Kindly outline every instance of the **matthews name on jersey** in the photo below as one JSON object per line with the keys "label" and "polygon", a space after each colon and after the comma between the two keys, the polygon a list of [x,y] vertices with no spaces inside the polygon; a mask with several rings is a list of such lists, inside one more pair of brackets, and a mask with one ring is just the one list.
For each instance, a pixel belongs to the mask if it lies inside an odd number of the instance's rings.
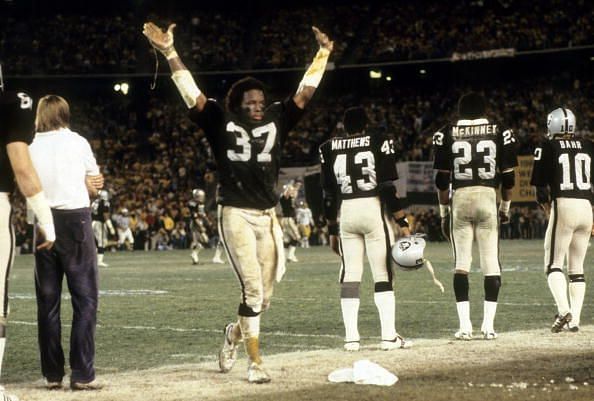
{"label": "matthews name on jersey", "polygon": [[516,138],[511,130],[503,130],[496,124],[491,123],[485,118],[471,120],[460,120],[454,125],[448,125],[433,135],[433,144],[435,148],[434,170],[446,170],[451,172],[452,189],[471,186],[486,186],[495,188],[499,187],[499,179],[502,172],[517,166]]}
{"label": "matthews name on jersey", "polygon": [[559,137],[543,141],[534,151],[534,165],[530,184],[537,187],[549,187],[551,199],[564,198],[574,198],[592,200],[592,159],[593,147],[590,140],[572,136],[568,139]]}
{"label": "matthews name on jersey", "polygon": [[271,104],[265,111],[262,121],[250,122],[233,113],[225,111],[216,101],[209,99],[201,112],[194,108],[190,113],[190,117],[203,129],[212,148],[217,164],[219,179],[218,204],[243,208],[266,209],[276,206],[279,195],[275,192],[277,183],[283,144],[289,132],[303,115],[304,110],[300,109],[291,98],[284,101]]}
{"label": "matthews name on jersey", "polygon": [[322,170],[322,186],[326,194],[337,194],[338,200],[378,196],[379,192],[378,184],[388,181],[393,181],[397,179],[396,160],[393,140],[378,134],[364,133],[345,137],[338,137],[330,139],[320,146],[320,158]]}
{"label": "matthews name on jersey", "polygon": [[34,136],[34,122],[33,101],[25,92],[0,92],[0,192],[11,192],[15,189],[14,177],[6,149],[6,145],[13,142],[23,142],[27,144],[31,144]]}

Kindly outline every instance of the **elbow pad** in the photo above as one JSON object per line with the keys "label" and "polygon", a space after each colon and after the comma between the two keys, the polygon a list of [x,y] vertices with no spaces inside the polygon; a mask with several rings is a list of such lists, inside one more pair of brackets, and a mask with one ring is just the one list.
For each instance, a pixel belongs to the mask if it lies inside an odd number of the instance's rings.
{"label": "elbow pad", "polygon": [[450,182],[450,173],[448,172],[442,171],[438,171],[435,177],[435,183],[436,187],[440,190],[446,190],[449,188]]}
{"label": "elbow pad", "polygon": [[550,195],[548,187],[536,187],[536,191],[537,201],[540,204],[545,204],[550,202]]}
{"label": "elbow pad", "polygon": [[515,174],[513,170],[502,174],[501,178],[502,186],[505,189],[512,189],[515,185]]}
{"label": "elbow pad", "polygon": [[399,211],[403,209],[403,202],[398,197],[396,188],[392,182],[387,182],[379,185],[379,195],[382,202],[385,203],[389,213],[394,213]]}

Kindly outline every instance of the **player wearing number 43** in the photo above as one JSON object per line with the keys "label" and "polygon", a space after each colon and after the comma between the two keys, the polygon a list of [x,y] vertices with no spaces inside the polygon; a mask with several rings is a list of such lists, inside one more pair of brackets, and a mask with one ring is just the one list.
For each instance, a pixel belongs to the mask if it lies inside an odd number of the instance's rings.
{"label": "player wearing number 43", "polygon": [[173,74],[172,78],[190,111],[190,117],[203,129],[215,156],[219,176],[218,205],[218,228],[230,261],[241,287],[241,299],[238,311],[238,320],[226,326],[223,347],[219,354],[219,365],[222,372],[230,371],[236,359],[239,343],[243,340],[249,357],[248,370],[248,381],[252,383],[263,383],[271,380],[263,367],[259,348],[260,314],[269,307],[275,278],[279,281],[284,272],[285,266],[282,231],[276,218],[275,209],[279,197],[275,190],[278,179],[282,147],[289,131],[299,120],[322,78],[333,44],[324,33],[313,26],[315,37],[320,47],[294,95],[282,101],[266,106],[265,88],[262,82],[250,77],[242,79],[232,85],[226,97],[225,108],[221,107],[215,100],[206,98],[179,57],[174,47],[173,24],[165,32],[151,22],[144,24],[143,32],[153,46],[166,57]]}
{"label": "player wearing number 43", "polygon": [[365,252],[368,258],[375,285],[374,300],[379,313],[381,328],[381,349],[388,350],[410,347],[412,343],[403,339],[395,330],[395,301],[392,283],[393,278],[390,260],[391,245],[395,240],[388,217],[394,217],[404,235],[411,235],[394,183],[398,177],[396,169],[396,158],[393,140],[376,133],[367,132],[367,117],[363,107],[352,107],[345,111],[344,126],[348,136],[331,139],[320,146],[321,176],[324,200],[325,215],[328,221],[330,244],[334,252],[341,256],[340,282],[341,286],[341,307],[345,331],[345,351],[359,351],[358,313],[360,302],[359,290],[363,271]]}
{"label": "player wearing number 43", "polygon": [[[586,287],[583,265],[591,233],[593,228],[591,203],[592,197],[592,145],[589,140],[574,136],[576,120],[571,110],[559,107],[548,115],[546,139],[535,150],[531,185],[536,186],[537,201],[542,206],[549,217],[544,246],[545,250],[544,265],[549,287],[557,307],[557,314],[551,328],[552,332],[560,332],[566,327],[573,332],[579,331],[580,318]],[[569,286],[562,270],[566,257],[569,280]],[[569,301],[567,295],[569,289]]]}
{"label": "player wearing number 43", "polygon": [[[486,118],[486,102],[483,96],[475,93],[470,93],[461,97],[458,104],[459,120],[434,134],[433,141],[435,154],[434,167],[437,171],[436,178],[444,236],[451,241],[455,262],[455,271],[453,283],[460,328],[455,334],[456,339],[471,340],[473,331],[470,314],[468,274],[471,268],[473,240],[477,241],[480,257],[480,264],[484,277],[484,304],[481,331],[485,339],[491,340],[497,337],[494,326],[499,290],[501,285],[498,242],[498,213],[496,201],[496,189],[501,184],[501,202],[499,208],[499,219],[502,224],[508,223],[512,189],[514,185],[514,168],[517,164],[516,140],[511,130],[504,130]],[[450,188],[453,193],[450,200]]]}

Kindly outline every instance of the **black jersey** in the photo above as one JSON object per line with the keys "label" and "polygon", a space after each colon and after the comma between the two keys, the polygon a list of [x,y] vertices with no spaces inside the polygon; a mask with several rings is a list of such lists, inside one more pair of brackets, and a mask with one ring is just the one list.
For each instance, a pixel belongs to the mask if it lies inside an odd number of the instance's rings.
{"label": "black jersey", "polygon": [[98,221],[104,223],[106,223],[105,214],[110,212],[110,202],[105,200],[98,198],[93,201],[91,205],[92,219],[94,221]]}
{"label": "black jersey", "polygon": [[280,204],[283,218],[284,217],[291,217],[295,218],[296,214],[295,205],[295,201],[294,197],[281,195],[280,200]]}
{"label": "black jersey", "polygon": [[562,197],[592,200],[592,166],[593,146],[590,140],[569,136],[544,141],[535,149],[531,185],[538,187],[549,187],[551,192],[551,199]]}
{"label": "black jersey", "polygon": [[396,157],[393,140],[377,134],[358,134],[353,136],[332,138],[320,146],[321,175],[322,187],[326,194],[336,194],[338,200],[378,196],[378,185],[384,182],[393,181],[398,178],[396,166]]}
{"label": "black jersey", "polygon": [[0,192],[11,192],[15,189],[14,179],[14,175],[7,152],[6,146],[13,142],[22,142],[29,144],[32,142],[34,134],[34,124],[33,101],[25,92],[0,92]]}
{"label": "black jersey", "polygon": [[434,155],[434,169],[451,171],[452,189],[471,186],[484,186],[498,188],[501,173],[517,166],[517,142],[512,130],[503,130],[496,124],[491,123],[485,118],[473,120],[460,120],[454,125],[448,125],[433,135]]}
{"label": "black jersey", "polygon": [[204,130],[216,160],[219,180],[218,203],[224,205],[244,208],[267,209],[275,206],[279,200],[276,191],[282,148],[289,130],[293,128],[303,114],[303,110],[297,107],[293,99],[289,98],[283,102],[276,102],[267,108],[261,121],[254,123],[247,122],[233,113],[224,111],[216,101],[209,99],[201,113],[194,108],[189,116]]}

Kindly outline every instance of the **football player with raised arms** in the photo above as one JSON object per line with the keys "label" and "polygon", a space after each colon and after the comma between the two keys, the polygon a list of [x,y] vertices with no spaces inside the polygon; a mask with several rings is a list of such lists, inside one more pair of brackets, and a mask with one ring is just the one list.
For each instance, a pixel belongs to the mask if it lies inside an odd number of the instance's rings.
{"label": "football player with raised arms", "polygon": [[395,326],[395,300],[392,282],[393,276],[390,260],[391,246],[395,239],[389,218],[393,218],[405,236],[411,234],[394,182],[398,177],[396,167],[396,158],[393,140],[376,133],[367,132],[367,116],[363,107],[353,107],[346,110],[344,116],[344,128],[348,135],[331,139],[320,146],[321,176],[325,211],[332,250],[341,256],[340,282],[341,288],[341,307],[345,331],[344,349],[348,351],[359,351],[360,337],[358,329],[358,314],[360,302],[359,288],[363,272],[365,252],[368,259],[375,284],[374,299],[380,318],[381,330],[380,349],[387,350],[409,348],[412,344],[397,333]]}
{"label": "football player with raised arms", "polygon": [[[467,93],[460,98],[458,104],[459,120],[454,124],[446,126],[433,136],[434,154],[434,167],[437,171],[436,177],[443,234],[451,241],[455,262],[455,269],[453,283],[460,329],[455,333],[455,338],[462,340],[472,340],[473,330],[470,318],[469,287],[468,275],[471,270],[473,241],[477,241],[480,257],[480,265],[484,278],[484,301],[481,331],[484,338],[490,341],[498,337],[493,327],[501,281],[501,270],[498,254],[499,229],[498,215],[501,223],[508,223],[512,189],[515,184],[514,169],[517,165],[516,140],[512,131],[503,129],[486,117],[486,99],[478,93]],[[497,209],[496,191],[500,184],[502,201]],[[450,189],[453,193],[450,200]]]}
{"label": "football player with raised arms", "polygon": [[[14,261],[15,249],[15,234],[11,219],[12,209],[9,198],[16,186],[27,200],[27,207],[33,211],[37,219],[39,232],[44,241],[37,246],[37,250],[51,248],[56,238],[53,217],[39,178],[32,162],[28,146],[33,141],[34,131],[33,99],[24,92],[4,91],[1,66],[0,67],[0,172],[0,239],[0,371],[1,371],[6,341],[6,330],[9,311],[8,302],[8,292],[9,274]],[[0,401],[19,401],[17,396],[5,393],[4,388],[0,385]]]}
{"label": "football player with raised arms", "polygon": [[295,254],[297,246],[299,245],[301,237],[296,221],[296,209],[295,205],[297,196],[302,183],[301,179],[297,179],[285,185],[281,194],[280,199],[281,213],[282,211],[281,225],[285,238],[289,243],[287,257],[287,261],[294,262],[299,262]]}
{"label": "football player with raised arms", "polygon": [[298,122],[321,80],[334,43],[325,34],[313,26],[315,37],[320,47],[295,93],[283,101],[268,105],[263,83],[249,76],[234,83],[228,92],[224,107],[201,91],[174,48],[173,23],[165,32],[153,23],[144,23],[143,32],[150,42],[168,61],[175,84],[190,111],[190,117],[203,129],[215,156],[219,176],[218,203],[218,220],[219,232],[241,289],[237,321],[226,326],[223,347],[219,354],[219,367],[222,372],[229,372],[235,363],[240,342],[244,341],[248,359],[248,383],[269,383],[270,377],[263,367],[259,343],[261,313],[269,307],[275,278],[280,281],[285,268],[282,232],[274,211],[279,198],[275,190],[278,179],[282,147],[290,129]]}
{"label": "football player with raised arms", "polygon": [[[592,162],[593,150],[591,141],[575,136],[576,118],[572,111],[565,108],[558,108],[548,114],[546,139],[535,149],[531,183],[536,189],[537,202],[542,206],[549,217],[544,246],[544,269],[547,276],[548,285],[557,306],[557,312],[551,331],[555,333],[561,332],[566,327],[572,332],[578,332],[586,285],[584,271],[584,261],[593,227],[592,204]],[[567,259],[568,284],[562,268]]]}

